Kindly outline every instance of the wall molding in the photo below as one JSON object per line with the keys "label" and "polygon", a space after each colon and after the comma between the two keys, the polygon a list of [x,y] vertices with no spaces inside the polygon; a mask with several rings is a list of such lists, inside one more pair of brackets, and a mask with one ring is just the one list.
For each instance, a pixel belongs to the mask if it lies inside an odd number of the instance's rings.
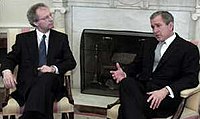
{"label": "wall molding", "polygon": [[189,0],[191,1],[185,0],[178,0],[174,2],[173,0],[173,2],[170,0],[133,0],[62,0],[52,0],[53,7],[54,6],[56,5],[59,6],[58,4],[62,3],[64,7],[74,6],[85,7],[94,7],[98,8],[101,7],[112,8],[116,8],[123,9],[121,8],[130,9],[147,9],[156,10],[160,9],[176,11],[195,11],[195,7],[196,5],[195,0]]}
{"label": "wall molding", "polygon": [[50,11],[54,13],[57,11],[58,11],[63,14],[65,14],[67,12],[67,8],[63,7],[58,8],[60,7],[53,7],[49,9],[51,10]]}
{"label": "wall molding", "polygon": [[192,15],[192,19],[196,21],[197,20],[200,18],[200,0],[196,0],[196,9],[194,13]]}

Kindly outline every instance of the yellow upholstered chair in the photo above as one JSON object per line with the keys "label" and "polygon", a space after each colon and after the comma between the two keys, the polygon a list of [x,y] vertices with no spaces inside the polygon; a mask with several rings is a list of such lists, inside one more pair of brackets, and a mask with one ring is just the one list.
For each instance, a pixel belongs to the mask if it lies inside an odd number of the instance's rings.
{"label": "yellow upholstered chair", "polygon": [[[200,119],[200,84],[195,88],[189,89],[181,91],[181,97],[183,97],[183,101],[182,102],[179,106],[179,108],[175,114],[174,115],[167,118],[165,119]],[[120,105],[120,101],[118,100],[112,104],[109,104],[107,108],[107,118],[110,119],[117,119],[118,113],[118,109]]]}
{"label": "yellow upholstered chair", "polygon": [[[65,79],[64,84],[66,91],[66,92],[68,95],[68,97],[63,97],[60,101],[56,102],[54,102],[54,108],[53,106],[54,114],[60,114],[62,115],[62,119],[74,119],[74,101],[72,95],[71,89],[71,85],[70,78],[71,72],[67,72],[65,75]],[[14,90],[7,90],[6,97],[2,104],[2,111],[3,119],[8,119],[10,117],[11,119],[15,119],[16,117],[14,116],[18,116],[21,115],[23,111],[23,107],[20,107],[16,100],[15,100],[9,96],[11,95],[8,95]],[[14,43],[15,42],[15,38],[16,34],[20,33],[21,32],[27,31],[29,29],[8,29],[7,35],[8,47],[8,51],[12,50],[10,49],[9,49]],[[59,31],[64,31],[63,29],[59,29]]]}
{"label": "yellow upholstered chair", "polygon": [[[165,119],[200,119],[200,83],[196,88],[188,89],[181,91],[181,94],[180,94],[183,99],[181,103],[178,108],[177,112],[173,115]],[[111,104],[107,105],[107,118],[110,119],[117,119],[119,106],[120,106],[120,100],[118,99],[117,101]],[[200,42],[195,40],[192,40],[191,42],[196,45],[197,45],[200,50]],[[199,74],[199,83],[200,81],[200,72]],[[156,118],[159,119],[161,118]]]}

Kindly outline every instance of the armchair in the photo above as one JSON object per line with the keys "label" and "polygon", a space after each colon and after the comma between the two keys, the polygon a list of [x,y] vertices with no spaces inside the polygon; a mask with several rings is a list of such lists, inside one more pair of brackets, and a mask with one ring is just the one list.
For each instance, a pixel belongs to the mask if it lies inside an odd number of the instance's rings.
{"label": "armchair", "polygon": [[[62,119],[74,119],[74,101],[72,95],[71,89],[71,85],[70,78],[71,73],[70,71],[66,73],[64,79],[65,79],[64,84],[66,91],[66,92],[68,95],[68,97],[64,97],[59,101],[58,102],[54,102],[54,105],[53,109],[54,113],[61,114],[62,114]],[[16,100],[15,101],[12,97],[11,99],[10,93],[14,90],[8,90],[7,88],[6,93],[6,95],[4,100],[2,103],[2,111],[3,119],[8,119],[10,116],[10,119],[15,119],[15,118],[23,113],[23,107],[20,107]],[[10,50],[10,49],[13,44],[14,43],[16,34],[17,34],[21,32],[25,32],[29,30],[29,29],[25,28],[27,29],[8,29],[7,36],[8,47],[7,48],[9,52]],[[57,29],[60,31],[64,31],[64,29]],[[17,70],[18,69],[14,70],[17,71]]]}
{"label": "armchair", "polygon": [[[188,89],[181,91],[181,97],[183,97],[183,99],[177,111],[174,115],[167,118],[165,119],[200,119],[200,83],[196,88]],[[120,106],[120,103],[119,98],[117,101],[111,104],[107,105],[107,118],[110,119],[117,119],[119,106]]]}
{"label": "armchair", "polygon": [[[68,73],[66,73],[65,77],[65,81],[64,86],[65,84],[66,91],[69,97],[63,97],[60,101],[56,102],[54,102],[54,106],[53,109],[54,113],[61,113],[62,115],[62,119],[68,119],[69,116],[69,119],[74,119],[74,102],[71,91],[70,78],[70,74]],[[2,104],[2,111],[3,119],[8,119],[9,115],[10,117],[10,119],[15,119],[16,117],[14,116],[18,116],[22,114],[23,112],[23,107],[20,107],[16,100],[10,97],[10,93],[14,90],[11,90],[7,89],[6,91],[6,95],[4,100]]]}

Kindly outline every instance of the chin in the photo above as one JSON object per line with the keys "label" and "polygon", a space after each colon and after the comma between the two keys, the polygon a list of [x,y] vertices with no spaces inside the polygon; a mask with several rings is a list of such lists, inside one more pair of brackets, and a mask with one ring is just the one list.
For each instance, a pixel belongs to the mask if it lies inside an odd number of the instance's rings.
{"label": "chin", "polygon": [[163,38],[159,37],[157,37],[155,38],[159,41],[164,41]]}
{"label": "chin", "polygon": [[156,38],[158,41],[162,41],[162,40],[160,37],[156,37]]}
{"label": "chin", "polygon": [[54,28],[54,24],[50,24],[49,26],[49,30],[50,29]]}

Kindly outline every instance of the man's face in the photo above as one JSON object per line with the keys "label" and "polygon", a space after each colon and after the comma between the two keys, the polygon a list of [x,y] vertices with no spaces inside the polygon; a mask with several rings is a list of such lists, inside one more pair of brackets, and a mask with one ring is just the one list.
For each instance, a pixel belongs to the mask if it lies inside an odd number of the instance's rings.
{"label": "man's face", "polygon": [[168,25],[163,21],[163,17],[162,19],[161,15],[159,15],[157,16],[151,20],[150,21],[151,25],[154,35],[158,41],[164,41],[168,38],[173,35],[173,24],[171,21]]}
{"label": "man's face", "polygon": [[41,7],[37,9],[36,12],[36,13],[38,17],[38,21],[36,22],[35,23],[39,31],[43,32],[44,33],[48,31],[50,29],[54,27],[54,25],[52,15],[47,7]]}

